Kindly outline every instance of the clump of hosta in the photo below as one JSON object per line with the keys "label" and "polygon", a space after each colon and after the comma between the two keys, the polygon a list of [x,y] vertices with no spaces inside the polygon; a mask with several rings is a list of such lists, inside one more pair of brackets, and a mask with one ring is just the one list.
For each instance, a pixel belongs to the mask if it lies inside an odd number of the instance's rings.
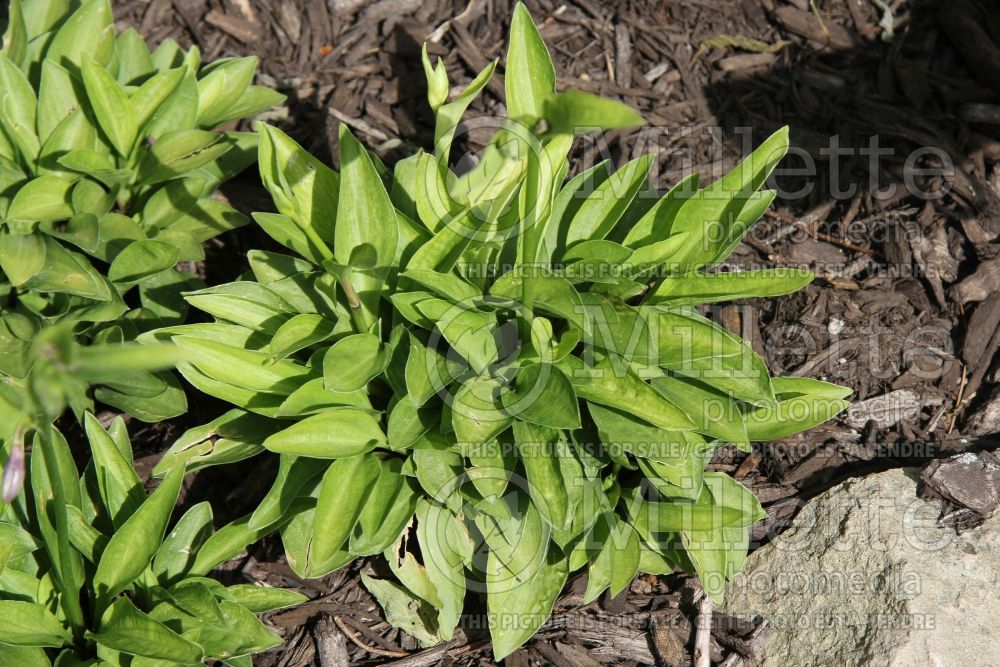
{"label": "clump of hosta", "polygon": [[131,448],[122,419],[117,418],[106,431],[90,412],[83,419],[93,457],[81,476],[63,436],[50,425],[33,432],[29,468],[31,490],[0,509],[0,616],[0,663],[22,667],[47,667],[51,665],[187,665],[218,661],[237,667],[251,667],[251,654],[272,648],[282,641],[258,620],[256,613],[300,603],[306,598],[294,592],[248,584],[226,586],[205,576],[220,563],[237,555],[247,544],[261,537],[239,521],[213,531],[213,513],[207,502],[193,505],[167,530],[183,479],[183,470],[177,467],[148,497],[134,469]]}
{"label": "clump of hosta", "polygon": [[473,168],[459,175],[449,168],[450,149],[461,115],[493,75],[494,62],[450,102],[444,66],[425,59],[430,103],[437,116],[435,147],[399,162],[391,174],[342,126],[338,175],[276,130],[262,125],[259,168],[279,212],[255,214],[255,222],[291,253],[252,251],[247,279],[187,294],[189,303],[215,317],[215,322],[162,329],[148,338],[173,341],[189,357],[178,369],[192,385],[237,407],[218,420],[186,434],[168,454],[157,473],[235,460],[267,450],[279,454],[278,480],[247,524],[255,530],[279,529],[289,564],[301,577],[319,577],[361,556],[384,554],[393,579],[364,574],[366,586],[384,605],[388,618],[428,645],[451,637],[471,591],[484,594],[497,658],[523,644],[543,622],[571,572],[587,570],[586,600],[621,591],[637,572],[695,571],[716,600],[747,554],[749,526],[763,516],[756,498],[728,475],[704,471],[715,450],[727,443],[748,451],[751,442],[789,435],[825,421],[844,408],[844,388],[804,378],[774,378],[747,343],[695,311],[695,304],[789,293],[813,279],[806,271],[771,269],[726,274],[715,271],[774,198],[760,189],[787,147],[787,131],[777,132],[723,179],[701,190],[694,175],[660,197],[646,185],[652,157],[644,155],[613,172],[606,162],[566,181],[574,133],[638,125],[642,119],[627,106],[580,92],[557,92],[550,57],[525,9],[516,7],[505,71],[508,119],[496,122],[496,136]]}
{"label": "clump of hosta", "polygon": [[[253,115],[281,101],[282,95],[250,84],[257,66],[254,58],[229,59],[202,66],[197,48],[185,53],[169,39],[151,52],[135,30],[116,33],[109,1],[11,0],[0,61],[0,381],[22,385],[33,367],[32,342],[40,329],[68,321],[80,343],[109,344],[133,339],[139,332],[184,321],[187,307],[180,293],[202,285],[190,271],[178,270],[177,263],[203,259],[202,243],[247,221],[230,206],[212,196],[219,184],[253,163],[256,150],[255,134],[215,131],[218,126]],[[166,373],[136,372],[107,377],[93,393],[98,400],[149,422],[182,413],[187,407],[178,382]],[[78,416],[92,403],[92,395],[72,382],[62,386]],[[16,421],[37,416],[22,400],[12,401]],[[7,432],[16,427],[0,409],[0,430]]]}

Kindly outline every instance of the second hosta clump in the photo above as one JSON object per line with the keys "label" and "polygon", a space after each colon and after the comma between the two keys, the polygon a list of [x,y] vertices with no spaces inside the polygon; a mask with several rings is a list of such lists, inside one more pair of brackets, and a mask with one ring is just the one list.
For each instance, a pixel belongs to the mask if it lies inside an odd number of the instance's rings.
{"label": "second hosta clump", "polygon": [[261,126],[260,170],[279,212],[256,214],[256,222],[292,254],[252,251],[247,279],[188,294],[187,300],[217,321],[158,330],[152,337],[172,341],[188,355],[179,371],[196,387],[238,408],[181,438],[156,472],[237,460],[266,450],[280,455],[275,485],[246,523],[253,532],[279,528],[290,566],[303,577],[318,577],[362,556],[383,554],[395,579],[365,574],[365,583],[391,619],[427,645],[452,637],[470,591],[485,593],[496,657],[503,657],[530,638],[547,617],[570,572],[588,570],[587,600],[622,590],[637,572],[695,571],[716,600],[746,557],[749,526],[764,515],[756,497],[726,474],[704,471],[713,453],[727,442],[740,448],[807,429],[842,411],[848,389],[806,378],[773,378],[747,343],[696,312],[694,304],[792,292],[812,280],[808,272],[773,268],[730,274],[715,271],[775,196],[760,189],[787,148],[787,133],[780,130],[730,173],[702,190],[693,176],[659,198],[646,185],[652,158],[645,155],[613,172],[603,163],[567,181],[568,156],[575,133],[639,125],[641,119],[625,105],[580,92],[557,92],[548,52],[523,6],[514,14],[505,74],[508,114],[476,165],[462,175],[449,170],[449,153],[460,117],[493,74],[493,63],[450,103],[444,66],[424,61],[436,122],[435,148],[399,162],[391,175],[344,127],[340,130],[341,173],[330,170],[273,127]]}

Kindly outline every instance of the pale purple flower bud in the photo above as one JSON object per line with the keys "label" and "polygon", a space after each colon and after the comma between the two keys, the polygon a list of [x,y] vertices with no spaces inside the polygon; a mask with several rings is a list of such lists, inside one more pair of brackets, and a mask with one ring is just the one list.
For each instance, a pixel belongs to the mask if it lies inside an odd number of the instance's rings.
{"label": "pale purple flower bud", "polygon": [[14,443],[7,461],[4,467],[0,489],[0,496],[5,503],[11,502],[19,493],[24,483],[25,477],[25,458],[23,442],[18,438]]}

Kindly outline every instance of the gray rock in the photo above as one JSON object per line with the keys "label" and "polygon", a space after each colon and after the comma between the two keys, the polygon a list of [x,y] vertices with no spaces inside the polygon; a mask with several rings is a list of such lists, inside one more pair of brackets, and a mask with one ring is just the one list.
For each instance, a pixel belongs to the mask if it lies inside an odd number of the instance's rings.
{"label": "gray rock", "polygon": [[977,528],[960,534],[938,525],[939,504],[916,498],[918,469],[891,471],[845,482],[806,504],[790,529],[750,555],[744,571],[727,589],[726,613],[747,617],[761,615],[772,621],[776,630],[764,648],[765,667],[861,666],[890,667],[1000,665],[1000,647],[996,629],[1000,611],[1000,512]]}

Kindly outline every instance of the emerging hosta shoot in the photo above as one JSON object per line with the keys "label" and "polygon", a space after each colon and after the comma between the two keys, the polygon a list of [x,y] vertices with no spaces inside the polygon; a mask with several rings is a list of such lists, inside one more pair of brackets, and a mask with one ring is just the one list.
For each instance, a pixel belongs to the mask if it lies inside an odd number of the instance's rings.
{"label": "emerging hosta shoot", "polygon": [[260,126],[259,170],[278,210],[253,217],[288,253],[252,251],[247,279],[186,294],[187,301],[216,321],[158,329],[143,340],[171,341],[188,356],[178,369],[193,386],[236,406],[232,412],[182,437],[156,472],[171,480],[178,469],[232,461],[267,450],[279,456],[278,480],[246,524],[253,531],[279,529],[289,564],[301,577],[321,577],[360,556],[383,555],[394,578],[365,574],[365,585],[384,605],[388,618],[427,645],[451,638],[467,600],[485,599],[497,659],[527,641],[547,617],[569,574],[585,569],[589,576],[586,600],[621,591],[638,572],[696,571],[710,596],[721,599],[725,581],[742,568],[750,526],[764,515],[756,497],[726,474],[704,471],[714,452],[727,443],[748,451],[751,443],[788,435],[821,423],[843,410],[848,389],[806,378],[774,378],[747,343],[699,313],[696,304],[793,292],[813,279],[807,271],[774,269],[723,274],[716,270],[775,197],[761,188],[787,148],[787,130],[778,131],[729,174],[701,190],[694,175],[659,197],[646,185],[652,157],[643,156],[614,171],[604,162],[566,181],[574,134],[639,125],[642,119],[625,105],[577,91],[557,92],[549,54],[523,5],[516,7],[505,69],[507,119],[495,122],[495,137],[472,168],[458,174],[448,166],[460,118],[494,73],[494,62],[450,102],[443,64],[424,61],[436,124],[434,149],[405,159],[390,174],[345,127],[340,128],[340,173],[333,172],[275,128]]}
{"label": "emerging hosta shoot", "polygon": [[246,584],[227,586],[204,576],[222,561],[230,559],[260,536],[238,521],[214,531],[212,510],[206,502],[193,505],[168,530],[184,472],[178,467],[148,496],[134,470],[131,446],[120,417],[106,431],[89,412],[83,420],[94,457],[80,476],[66,441],[54,427],[42,428],[33,433],[29,466],[31,494],[22,494],[0,512],[0,605],[0,664],[26,667],[97,664],[118,666],[195,664],[219,660],[237,667],[251,667],[250,655],[276,646],[281,641],[256,618],[256,613],[300,603],[306,598],[291,591]]}
{"label": "emerging hosta shoot", "polygon": [[[141,331],[182,322],[188,309],[180,294],[201,284],[194,274],[176,269],[177,263],[203,259],[202,243],[247,221],[230,206],[210,196],[220,183],[254,162],[257,138],[251,133],[214,131],[217,126],[264,111],[282,99],[278,93],[251,85],[256,66],[255,58],[222,60],[202,67],[197,48],[186,53],[170,40],[151,52],[134,29],[116,35],[109,1],[11,0],[0,64],[0,387],[23,385],[35,362],[30,350],[39,330],[66,321],[80,343],[102,345],[131,340]],[[185,396],[173,376],[141,370],[117,373],[109,366],[93,397],[148,422],[180,414],[186,409]],[[92,403],[84,376],[59,386],[78,415]],[[0,429],[6,434],[18,426],[7,419],[12,408],[0,397]]]}

